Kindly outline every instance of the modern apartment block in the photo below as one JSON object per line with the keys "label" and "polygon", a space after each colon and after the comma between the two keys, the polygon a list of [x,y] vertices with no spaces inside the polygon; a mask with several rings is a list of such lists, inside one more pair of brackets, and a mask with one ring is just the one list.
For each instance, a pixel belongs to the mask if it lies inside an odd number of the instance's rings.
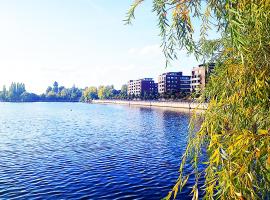
{"label": "modern apartment block", "polygon": [[180,92],[190,93],[191,91],[191,76],[182,75],[181,77],[180,75]]}
{"label": "modern apartment block", "polygon": [[143,78],[145,79],[131,80],[128,83],[128,95],[142,96],[143,95],[153,95],[157,93],[157,85],[152,78]]}
{"label": "modern apartment block", "polygon": [[135,80],[130,80],[128,83],[128,92],[127,90],[128,95],[133,95],[139,97],[146,95],[166,94],[185,93],[189,93],[194,91],[203,90],[207,82],[207,79],[209,75],[214,68],[215,64],[211,63],[207,65],[199,65],[198,67],[194,67],[192,71],[192,76],[183,75],[183,72],[169,72],[159,75],[158,80],[156,84],[152,78],[146,78]]}
{"label": "modern apartment block", "polygon": [[190,92],[190,76],[185,76],[181,73],[183,72],[169,72],[161,74],[158,78],[158,90],[159,94],[163,94],[167,93],[167,94],[171,93],[184,92]]}
{"label": "modern apartment block", "polygon": [[191,86],[191,91],[195,91],[202,90],[204,89],[207,82],[207,79],[209,75],[213,70],[215,65],[214,63],[211,63],[207,65],[202,64],[197,67],[195,67],[192,69]]}

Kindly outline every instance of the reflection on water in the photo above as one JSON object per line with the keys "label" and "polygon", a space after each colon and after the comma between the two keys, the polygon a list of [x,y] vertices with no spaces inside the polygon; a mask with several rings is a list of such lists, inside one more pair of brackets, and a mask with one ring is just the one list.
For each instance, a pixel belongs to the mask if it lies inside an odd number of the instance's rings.
{"label": "reflection on water", "polygon": [[[159,109],[109,105],[92,105],[76,103],[36,103],[18,104],[0,103],[1,112],[0,119],[0,197],[6,199],[18,198],[23,199],[42,198],[56,199],[61,198],[84,199],[161,199],[172,187],[178,176],[178,171],[181,155],[185,147],[189,120],[189,113],[176,112]],[[190,191],[185,189],[178,199],[192,199],[188,195]]]}

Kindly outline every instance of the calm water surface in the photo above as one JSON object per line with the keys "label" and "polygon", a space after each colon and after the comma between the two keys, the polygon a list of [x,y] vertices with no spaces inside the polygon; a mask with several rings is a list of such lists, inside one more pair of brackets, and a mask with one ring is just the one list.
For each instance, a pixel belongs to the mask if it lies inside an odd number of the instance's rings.
{"label": "calm water surface", "polygon": [[[177,179],[180,159],[186,144],[189,114],[185,113],[145,108],[111,105],[93,105],[77,103],[24,103],[20,104],[0,103],[0,199],[160,199],[166,195]],[[189,189],[185,189],[178,199],[191,199],[189,195]]]}

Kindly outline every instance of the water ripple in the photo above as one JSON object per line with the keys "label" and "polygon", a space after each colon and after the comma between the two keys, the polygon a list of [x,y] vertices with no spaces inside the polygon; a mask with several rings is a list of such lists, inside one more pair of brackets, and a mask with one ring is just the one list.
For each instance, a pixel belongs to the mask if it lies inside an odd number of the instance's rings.
{"label": "water ripple", "polygon": [[[160,199],[166,195],[173,185],[178,176],[179,160],[186,144],[187,130],[189,118],[189,114],[144,108],[107,105],[94,105],[67,103],[34,103],[18,104],[0,103],[1,114],[0,119],[0,199],[7,199],[143,199]],[[183,194],[178,196],[179,199],[192,199],[188,195],[190,191],[188,187],[183,190]],[[193,183],[189,181],[188,186]]]}

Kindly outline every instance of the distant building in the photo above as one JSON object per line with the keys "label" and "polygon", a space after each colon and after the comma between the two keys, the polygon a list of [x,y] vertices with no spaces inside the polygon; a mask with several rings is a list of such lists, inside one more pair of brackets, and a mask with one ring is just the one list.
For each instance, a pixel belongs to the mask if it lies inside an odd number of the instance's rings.
{"label": "distant building", "polygon": [[142,96],[145,95],[152,95],[156,94],[157,90],[157,85],[152,78],[143,78],[145,79],[131,80],[128,83],[128,95]]}
{"label": "distant building", "polygon": [[191,76],[187,76],[185,75],[184,77],[184,75],[180,77],[180,92],[189,93],[191,92]]}
{"label": "distant building", "polygon": [[154,94],[157,95],[158,93],[158,83],[154,83]]}
{"label": "distant building", "polygon": [[213,70],[215,65],[214,63],[209,63],[211,64],[205,65],[202,64],[197,67],[195,67],[192,69],[191,86],[191,90],[194,91],[202,90],[204,89],[207,82],[207,79],[209,75]]}
{"label": "distant building", "polygon": [[171,94],[179,92],[186,92],[184,93],[190,92],[190,76],[185,76],[181,73],[183,72],[168,72],[161,74],[158,78],[158,93],[161,94]]}

